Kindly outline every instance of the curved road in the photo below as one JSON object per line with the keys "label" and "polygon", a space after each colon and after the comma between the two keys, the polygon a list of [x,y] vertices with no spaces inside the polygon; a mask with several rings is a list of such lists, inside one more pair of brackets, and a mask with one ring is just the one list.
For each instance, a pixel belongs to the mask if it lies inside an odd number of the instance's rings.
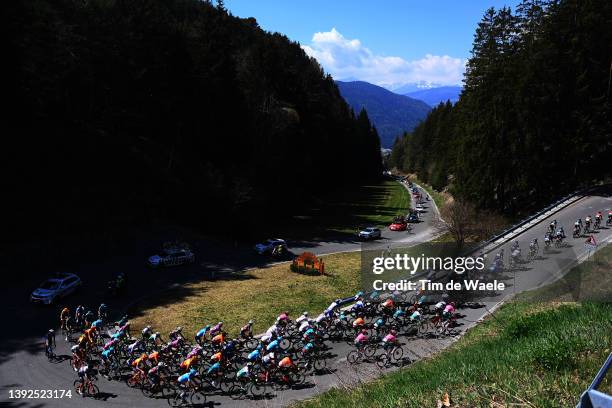
{"label": "curved road", "polygon": [[[4,342],[0,359],[0,402],[15,407],[71,406],[100,407],[153,406],[168,407],[166,400],[146,400],[139,391],[127,388],[123,383],[109,382],[103,379],[98,382],[103,394],[101,400],[83,399],[78,396],[62,400],[9,400],[9,389],[70,389],[75,376],[66,361],[55,364],[47,362],[41,350],[39,341],[32,337],[20,338],[16,335],[6,334],[8,341]],[[486,314],[488,310],[514,293],[556,280],[586,252],[582,239],[574,239],[569,236],[567,247],[553,250],[530,263],[522,265],[516,273],[507,274],[504,281],[509,284],[508,290],[486,299],[480,299],[488,308],[459,310],[466,316],[459,322],[461,330],[467,329]],[[350,385],[378,375],[380,371],[373,364],[362,364],[351,368],[344,358],[350,347],[344,343],[333,343],[332,352],[337,355],[329,363],[332,373],[309,378],[310,385],[302,389],[276,392],[267,399],[259,401],[234,401],[222,396],[213,396],[209,398],[211,406],[218,405],[223,407],[242,406],[284,406],[291,401],[308,397],[337,385]],[[553,216],[569,233],[574,220],[589,214],[593,215],[598,210],[609,210],[612,206],[612,199],[606,191],[579,200]],[[20,318],[11,326],[26,332],[47,326],[54,318],[55,310],[51,312],[22,303],[8,310]],[[455,339],[449,338],[435,340],[404,338],[406,354],[413,360],[425,357],[445,347]],[[404,239],[403,245],[421,242],[421,237],[435,235],[431,215],[426,214],[425,221],[415,229],[413,240],[406,235],[392,240],[382,240],[380,246],[393,245]],[[525,254],[529,241],[536,236],[541,240],[550,218],[516,236]],[[340,247],[319,242],[314,249],[318,253],[335,252],[354,249],[359,244],[353,243]],[[612,228],[603,228],[596,235],[600,243],[612,238]],[[68,346],[58,337],[58,354],[69,355]],[[510,251],[506,243],[506,255]]]}

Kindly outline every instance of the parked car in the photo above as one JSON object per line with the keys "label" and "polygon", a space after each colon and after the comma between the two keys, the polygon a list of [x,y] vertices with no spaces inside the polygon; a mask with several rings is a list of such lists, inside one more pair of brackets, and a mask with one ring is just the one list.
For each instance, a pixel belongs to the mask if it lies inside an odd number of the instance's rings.
{"label": "parked car", "polygon": [[259,255],[268,254],[272,254],[275,252],[279,252],[281,253],[287,251],[287,245],[284,239],[277,238],[272,239],[268,239],[261,243],[255,244],[255,250]]}
{"label": "parked car", "polygon": [[405,231],[407,228],[407,223],[405,222],[394,222],[389,225],[389,230],[394,231]]}
{"label": "parked car", "polygon": [[29,300],[34,303],[40,303],[48,305],[52,304],[57,300],[64,297],[73,292],[80,286],[83,284],[77,275],[70,273],[60,273],[56,277],[48,279],[40,284],[39,287],[32,292]]}
{"label": "parked car", "polygon": [[377,239],[381,238],[381,231],[379,228],[375,227],[367,227],[362,229],[361,229],[358,234],[359,238],[363,240],[370,240]]}
{"label": "parked car", "polygon": [[188,248],[184,248],[167,247],[159,254],[154,255],[148,258],[147,262],[148,266],[155,268],[159,267],[176,266],[187,264],[195,262],[195,254]]}

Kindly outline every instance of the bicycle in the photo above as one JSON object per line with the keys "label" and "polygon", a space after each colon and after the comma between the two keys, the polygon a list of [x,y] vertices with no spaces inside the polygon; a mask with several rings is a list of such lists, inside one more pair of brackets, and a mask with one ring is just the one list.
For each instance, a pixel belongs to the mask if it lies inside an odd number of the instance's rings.
{"label": "bicycle", "polygon": [[372,344],[367,344],[363,346],[351,351],[347,355],[347,361],[351,364],[355,364],[363,360],[364,361],[370,359],[375,355],[376,351],[376,347]]}
{"label": "bicycle", "polygon": [[182,391],[184,392],[177,391],[173,398],[168,399],[169,405],[173,407],[179,407],[192,405],[199,406],[203,405],[206,400],[206,396],[203,392],[201,386],[191,383],[189,383],[186,390]]}
{"label": "bicycle", "polygon": [[85,380],[85,384],[79,379],[74,381],[73,385],[77,393],[83,397],[90,396],[95,397],[99,392],[98,386],[94,383],[93,379],[87,378]]}
{"label": "bicycle", "polygon": [[389,366],[400,362],[403,356],[403,350],[400,344],[395,344],[393,345],[383,345],[384,349],[383,353],[377,356],[376,363],[379,368],[384,368]]}

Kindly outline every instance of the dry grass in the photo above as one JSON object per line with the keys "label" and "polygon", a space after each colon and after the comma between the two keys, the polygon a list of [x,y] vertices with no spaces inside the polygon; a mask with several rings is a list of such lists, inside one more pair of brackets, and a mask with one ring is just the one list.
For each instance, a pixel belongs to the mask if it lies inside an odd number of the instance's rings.
{"label": "dry grass", "polygon": [[357,292],[360,286],[360,253],[346,253],[325,256],[326,276],[313,276],[294,273],[289,270],[289,262],[266,268],[253,269],[234,275],[235,279],[198,282],[165,292],[162,296],[155,297],[156,306],[145,301],[137,305],[135,312],[137,317],[132,320],[132,325],[136,328],[152,325],[158,331],[166,333],[178,325],[182,326],[186,334],[193,333],[206,324],[222,320],[229,333],[234,334],[250,319],[256,319],[255,328],[256,332],[265,330],[282,310],[286,310],[292,315],[301,314],[305,309],[312,313],[319,313],[335,299]]}

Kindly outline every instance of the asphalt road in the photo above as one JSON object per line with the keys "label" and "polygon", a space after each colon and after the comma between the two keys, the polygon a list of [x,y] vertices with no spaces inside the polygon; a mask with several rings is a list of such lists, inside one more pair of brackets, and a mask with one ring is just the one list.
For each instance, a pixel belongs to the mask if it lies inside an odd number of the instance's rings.
{"label": "asphalt road", "polygon": [[[7,292],[8,299],[19,299],[7,310],[17,318],[9,327],[17,329],[3,334],[2,349],[0,356],[0,402],[12,407],[73,406],[79,405],[87,407],[167,406],[166,400],[152,400],[144,398],[139,391],[127,388],[123,383],[109,382],[103,379],[98,382],[103,396],[100,400],[84,399],[74,395],[72,399],[54,400],[8,400],[10,389],[70,389],[75,376],[67,361],[56,363],[48,363],[35,334],[43,332],[56,317],[56,312],[35,307],[24,302],[22,296],[27,290]],[[584,238],[574,239],[569,236],[567,247],[553,250],[529,263],[521,264],[518,270],[501,278],[509,287],[503,292],[479,299],[485,308],[458,310],[466,316],[459,321],[459,329],[464,330],[484,316],[496,304],[512,294],[556,280],[586,252],[583,242]],[[273,393],[265,399],[257,401],[234,401],[224,396],[212,396],[208,399],[212,406],[219,405],[224,407],[243,406],[283,406],[292,401],[305,398],[338,385],[351,385],[376,376],[381,372],[374,364],[362,364],[352,367],[347,364],[345,357],[350,348],[346,343],[334,343],[332,351],[336,356],[330,360],[331,373],[309,378],[309,385],[301,389]],[[612,207],[612,199],[606,193],[582,199],[553,215],[569,234],[574,220]],[[453,337],[442,339],[425,339],[403,338],[405,354],[413,360],[428,356],[452,343]],[[403,234],[382,240],[379,244],[383,247],[400,243],[406,245],[419,242],[436,233],[432,225],[432,210],[412,234]],[[308,246],[308,250],[318,253],[325,253],[359,249],[360,245],[356,243],[317,242]],[[526,255],[528,241],[535,237],[542,239],[546,227],[551,220],[546,220],[516,237]],[[595,234],[599,242],[612,238],[612,228],[603,228]],[[193,266],[192,279],[200,279],[206,276],[206,266]],[[152,277],[158,285],[169,284],[174,280],[165,275]],[[68,345],[59,340],[58,354],[69,356]],[[84,269],[95,275],[96,265],[82,265]],[[79,293],[70,299],[75,302],[84,300],[84,293]],[[91,305],[98,293],[89,292]],[[97,266],[101,270],[109,265]],[[507,243],[506,254],[510,252]]]}

